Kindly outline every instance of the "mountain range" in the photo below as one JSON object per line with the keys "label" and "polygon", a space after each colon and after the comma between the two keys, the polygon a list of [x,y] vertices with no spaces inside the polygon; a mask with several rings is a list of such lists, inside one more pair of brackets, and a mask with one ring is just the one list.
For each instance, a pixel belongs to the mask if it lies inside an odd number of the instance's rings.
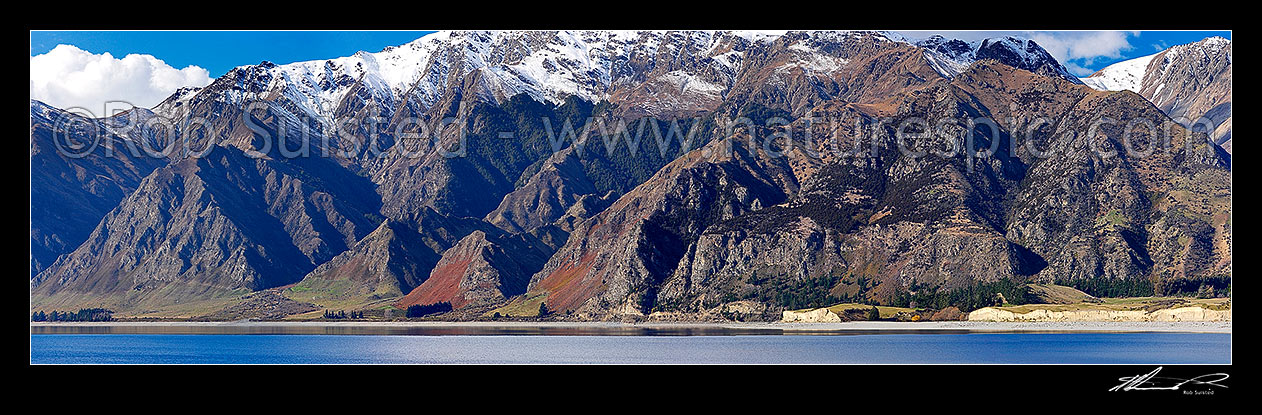
{"label": "mountain range", "polygon": [[[1158,294],[1226,293],[1231,273],[1230,156],[1216,138],[1230,146],[1230,43],[1224,70],[1197,79],[1216,66],[1184,49],[1147,63],[1141,80],[1126,84],[1109,69],[1079,80],[1034,41],[1009,37],[970,42],[939,37],[913,41],[891,32],[565,31],[438,32],[401,46],[344,58],[279,65],[268,62],[235,68],[203,88],[183,88],[152,109],[138,108],[105,118],[87,118],[31,101],[31,300],[36,311],[101,306],[132,317],[205,317],[275,297],[332,309],[379,309],[450,303],[452,319],[538,314],[542,303],[557,318],[596,320],[623,318],[698,318],[735,303],[756,304],[762,318],[786,309],[855,301],[895,304],[999,282],[1054,282],[1083,287],[1127,287]],[[1226,80],[1226,121],[1207,131],[1174,126],[1168,135],[1093,124],[1092,119],[1145,120],[1160,125],[1182,114],[1220,115],[1224,104],[1203,91],[1219,91]],[[1000,120],[992,129],[960,121],[977,118]],[[916,130],[910,146],[902,125]],[[1134,145],[1156,152],[1134,155]]]}

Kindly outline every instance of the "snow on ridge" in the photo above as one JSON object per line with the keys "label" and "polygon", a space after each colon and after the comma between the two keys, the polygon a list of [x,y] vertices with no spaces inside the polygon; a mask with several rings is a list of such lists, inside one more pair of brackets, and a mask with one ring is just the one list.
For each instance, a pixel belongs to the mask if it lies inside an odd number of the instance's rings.
{"label": "snow on ridge", "polygon": [[965,70],[977,60],[982,51],[998,47],[1013,53],[1020,62],[1017,66],[1032,70],[1043,65],[1049,65],[1063,78],[1076,82],[1082,81],[1070,74],[1064,66],[1033,40],[1012,36],[1000,36],[968,41],[950,38],[935,34],[928,37],[916,39],[898,35],[901,41],[924,49],[926,58],[934,69],[942,76],[952,78]]}
{"label": "snow on ridge", "polygon": [[682,92],[692,92],[709,95],[717,95],[721,94],[724,88],[723,86],[707,82],[692,74],[680,70],[676,70],[663,74],[659,78],[672,84]]}
{"label": "snow on ridge", "polygon": [[[285,95],[314,115],[330,116],[356,82],[362,84],[375,99],[392,103],[411,98],[424,107],[434,105],[448,85],[449,77],[479,71],[484,77],[479,94],[488,93],[497,99],[525,92],[537,100],[560,103],[570,94],[592,101],[603,100],[626,73],[625,60],[630,57],[653,59],[662,47],[674,47],[686,44],[705,52],[711,66],[726,76],[735,76],[744,55],[744,46],[769,43],[788,35],[788,31],[750,30],[737,31],[438,31],[399,46],[389,46],[378,52],[358,52],[351,56],[278,65],[250,65],[237,68],[248,73],[266,72],[259,79],[270,79],[269,85],[252,87],[269,89],[282,88]],[[937,71],[951,77],[971,64],[982,41],[969,42],[966,53],[950,54],[935,50],[929,60]],[[792,45],[802,58],[795,65],[812,72],[831,72],[845,64],[845,60],[827,56],[803,43]],[[872,35],[877,40],[919,44],[896,32],[850,31],[801,31],[809,40],[841,40]],[[1027,41],[1006,38],[995,40],[1022,46],[1009,46],[1028,60]],[[718,53],[718,46],[739,38],[743,46]]]}
{"label": "snow on ridge", "polygon": [[785,73],[794,67],[798,67],[809,73],[830,73],[836,71],[849,62],[847,59],[827,55],[806,44],[806,42],[797,42],[787,48],[797,53],[798,60],[788,62],[776,68],[776,72],[781,73]]}
{"label": "snow on ridge", "polygon": [[[382,102],[398,102],[410,98],[424,107],[434,105],[447,87],[450,77],[479,71],[483,76],[478,94],[488,94],[497,99],[525,92],[537,100],[560,103],[570,94],[592,101],[603,100],[626,73],[625,61],[629,56],[654,58],[661,48],[688,45],[702,51],[717,51],[718,45],[740,38],[743,46],[717,53],[702,52],[710,61],[701,65],[711,65],[727,76],[733,76],[739,69],[745,46],[774,42],[790,32],[785,31],[751,30],[740,31],[438,31],[399,46],[387,47],[378,52],[359,52],[347,57],[289,63],[282,65],[250,65],[237,68],[248,73],[264,72],[260,79],[270,79],[269,84],[248,88],[283,89],[282,93],[314,115],[329,117],[356,82],[363,85],[369,94]],[[803,57],[797,65],[814,72],[830,72],[847,63],[799,43]],[[846,31],[804,31],[808,38],[840,40],[871,35],[883,41],[909,42],[906,38],[894,32]],[[725,82],[703,81],[696,77],[688,77],[687,88],[708,91]],[[950,58],[943,58],[938,67],[959,67]],[[671,75],[681,80],[686,77]]]}
{"label": "snow on ridge", "polygon": [[926,50],[924,55],[932,68],[941,75],[948,78],[953,78],[968,68],[972,61],[965,62],[961,60],[952,59],[940,52],[931,50]]}
{"label": "snow on ridge", "polygon": [[[489,66],[487,54],[510,39],[517,40],[530,33],[551,31],[438,31],[399,46],[390,46],[374,53],[361,51],[351,56],[320,60],[301,61],[276,66],[269,69],[274,82],[284,81],[308,98],[299,100],[319,105],[318,113],[328,111],[340,101],[345,88],[329,87],[343,83],[348,79],[370,83],[373,88],[389,91],[393,95],[401,95],[428,76],[426,70],[442,47],[457,46],[467,50],[463,62],[444,62],[467,71],[493,66],[491,73],[506,78],[497,80],[493,83],[504,87],[515,86],[537,98],[558,102],[561,95],[572,94],[589,99],[600,99],[612,83],[611,54],[627,51],[626,46],[636,46],[652,56],[663,43],[669,31],[556,31],[556,40],[529,52],[517,62]],[[727,34],[754,44],[772,42],[789,32],[784,30],[748,30],[744,31],[691,31],[694,43],[708,44],[712,49]],[[730,51],[710,58],[716,63],[727,68],[736,67],[741,53]],[[260,65],[246,65],[235,68],[248,71]],[[432,89],[430,85],[416,85],[427,93]],[[450,67],[443,72],[451,72],[458,68]]]}
{"label": "snow on ridge", "polygon": [[[1231,44],[1231,40],[1218,36],[1212,36],[1193,43],[1184,44],[1172,46],[1165,51],[1167,60],[1170,61],[1175,57],[1183,53],[1192,53],[1199,52],[1205,55],[1218,54]],[[1227,58],[1230,59],[1230,54]]]}
{"label": "snow on ridge", "polygon": [[[434,104],[446,86],[449,76],[477,71],[496,78],[482,81],[496,95],[527,93],[537,99],[558,103],[568,94],[591,100],[607,98],[608,91],[619,82],[618,61],[632,55],[651,57],[658,54],[658,48],[684,43],[701,47],[701,51],[716,51],[717,47],[735,38],[744,40],[745,46],[773,42],[791,33],[783,30],[706,31],[438,31],[401,45],[387,47],[378,52],[359,52],[347,57],[289,63],[265,68],[260,65],[249,65],[236,68],[247,71],[265,69],[271,76],[271,87],[284,86],[295,101],[322,115],[334,110],[355,82],[362,82],[373,96],[395,102],[411,93],[424,107]],[[1034,59],[1027,50],[1030,41],[1010,37],[965,42],[969,49],[962,53],[947,53],[934,49],[926,54],[934,69],[951,78],[972,63],[981,44],[988,41],[1005,43],[1027,61]],[[922,46],[925,39],[913,39],[892,31],[808,31],[798,32],[812,39],[840,40],[871,35],[876,39]],[[737,71],[744,54],[743,47],[709,55],[709,64],[730,76]],[[818,73],[832,71],[846,62],[826,56],[808,56],[799,65]],[[509,63],[502,54],[507,51],[515,52]],[[810,55],[820,55],[818,50],[798,50]],[[792,47],[810,49],[806,45],[798,44]],[[935,35],[930,39],[951,40]]]}
{"label": "snow on ridge", "polygon": [[1085,84],[1097,90],[1112,91],[1130,90],[1138,93],[1142,87],[1147,68],[1153,58],[1161,53],[1131,59],[1110,65],[1087,77],[1079,78]]}
{"label": "snow on ridge", "polygon": [[1211,36],[1201,41],[1207,46],[1214,47],[1216,48],[1231,44],[1231,40],[1225,38],[1221,36]]}
{"label": "snow on ridge", "polygon": [[771,42],[787,33],[787,30],[752,30],[748,31],[733,31],[729,33],[753,43],[760,43]]}
{"label": "snow on ridge", "polygon": [[[1111,91],[1130,90],[1138,93],[1142,88],[1146,76],[1158,79],[1162,77],[1180,54],[1201,52],[1206,55],[1220,53],[1232,41],[1219,36],[1212,36],[1197,42],[1173,46],[1161,52],[1115,63],[1104,68],[1088,77],[1080,78],[1083,82],[1094,89]],[[1159,56],[1162,58],[1161,65],[1154,73],[1149,74],[1147,70],[1152,60]],[[1161,90],[1164,84],[1158,86],[1157,91]]]}

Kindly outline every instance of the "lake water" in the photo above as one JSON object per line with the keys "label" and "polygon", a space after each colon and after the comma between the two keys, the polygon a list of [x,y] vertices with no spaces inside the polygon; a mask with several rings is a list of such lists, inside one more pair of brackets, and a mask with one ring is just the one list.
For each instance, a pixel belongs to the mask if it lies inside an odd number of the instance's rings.
{"label": "lake water", "polygon": [[624,335],[620,336],[562,335],[320,335],[292,334],[31,334],[31,364],[537,364],[822,364],[845,363],[893,364],[917,363],[988,364],[1231,364],[1231,334],[1217,333],[959,333],[951,334],[770,335]]}

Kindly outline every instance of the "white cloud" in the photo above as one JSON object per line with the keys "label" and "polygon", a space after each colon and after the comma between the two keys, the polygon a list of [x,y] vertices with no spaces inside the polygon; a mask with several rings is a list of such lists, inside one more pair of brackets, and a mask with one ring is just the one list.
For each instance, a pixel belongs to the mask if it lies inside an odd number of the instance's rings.
{"label": "white cloud", "polygon": [[1115,31],[1077,31],[1073,32],[1032,32],[1028,37],[1036,41],[1057,59],[1063,61],[1081,60],[1085,64],[1089,64],[1097,58],[1107,58],[1114,59],[1122,57],[1122,52],[1134,49],[1127,39],[1133,32]]}
{"label": "white cloud", "polygon": [[[182,69],[176,69],[151,55],[143,54],[130,54],[118,60],[109,53],[94,54],[70,45],[61,44],[47,53],[30,57],[31,80],[30,85],[31,99],[36,99],[58,108],[82,107],[99,116],[107,116],[103,112],[107,101],[123,101],[139,107],[150,107],[155,106],[179,88],[186,86],[207,86],[211,81],[208,71],[203,68],[191,65]],[[112,109],[120,104],[111,104]]]}
{"label": "white cloud", "polygon": [[1079,65],[1073,62],[1067,62],[1063,64],[1069,72],[1075,76],[1084,77],[1088,76],[1096,72],[1095,70],[1085,67]]}

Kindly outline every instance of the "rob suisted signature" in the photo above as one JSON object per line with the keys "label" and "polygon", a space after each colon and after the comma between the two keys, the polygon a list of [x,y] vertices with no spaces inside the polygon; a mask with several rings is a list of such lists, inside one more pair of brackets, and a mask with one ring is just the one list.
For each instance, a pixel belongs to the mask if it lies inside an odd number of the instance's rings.
{"label": "rob suisted signature", "polygon": [[1183,379],[1168,377],[1158,377],[1157,375],[1163,368],[1159,367],[1144,375],[1123,377],[1119,378],[1122,383],[1108,390],[1113,391],[1152,390],[1162,390],[1175,391],[1186,385],[1201,385],[1227,388],[1227,386],[1218,383],[1230,377],[1225,373],[1215,373],[1203,375],[1187,379]]}

